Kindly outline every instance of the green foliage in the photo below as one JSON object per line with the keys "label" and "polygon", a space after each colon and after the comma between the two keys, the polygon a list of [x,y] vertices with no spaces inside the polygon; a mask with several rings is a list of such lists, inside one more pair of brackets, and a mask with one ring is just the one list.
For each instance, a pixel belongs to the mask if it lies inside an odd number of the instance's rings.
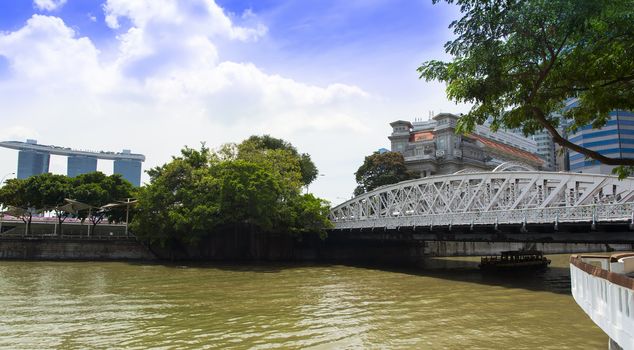
{"label": "green foliage", "polygon": [[330,207],[328,202],[316,197],[309,193],[299,196],[294,197],[289,202],[287,208],[288,210],[282,218],[288,220],[285,224],[287,231],[293,234],[301,234],[318,232],[322,238],[325,238],[325,232],[324,228],[329,228],[333,225],[328,218]]}
{"label": "green foliage", "polygon": [[71,179],[71,198],[94,207],[93,209],[80,211],[77,216],[81,219],[89,219],[94,227],[106,217],[111,221],[120,222],[125,219],[125,208],[106,210],[97,209],[107,204],[115,202],[123,199],[132,197],[134,192],[134,187],[119,174],[115,174],[108,176],[100,172],[92,172],[83,174]]}
{"label": "green foliage", "polygon": [[366,157],[363,164],[359,168],[355,174],[356,181],[358,185],[354,192],[356,196],[373,190],[378,187],[391,184],[397,183],[401,181],[418,178],[418,175],[407,170],[403,155],[397,152],[390,152],[380,153],[376,152]]}
{"label": "green foliage", "polygon": [[135,219],[132,224],[132,228],[138,237],[166,245],[178,242],[188,245],[196,244],[209,235],[220,232],[246,231],[256,233],[270,232],[292,234],[314,233],[323,234],[331,225],[327,217],[329,209],[327,203],[310,195],[303,196],[299,193],[303,184],[299,158],[293,146],[281,140],[267,137],[253,137],[238,145],[229,144],[224,146],[217,152],[213,153],[203,145],[200,150],[184,148],[179,157],[174,157],[171,162],[151,170],[151,182],[139,192]]}
{"label": "green foliage", "polygon": [[5,205],[21,208],[30,208],[37,200],[33,194],[34,194],[27,186],[27,181],[23,179],[8,179],[0,189],[0,201]]}
{"label": "green foliage", "polygon": [[6,181],[4,186],[0,188],[0,203],[7,206],[12,206],[17,208],[26,209],[26,211],[22,212],[19,216],[27,225],[27,230],[30,234],[30,225],[33,213],[30,209],[39,201],[37,192],[33,190],[33,186],[29,186],[27,180],[23,179],[10,179]]}
{"label": "green foliage", "polygon": [[29,188],[36,199],[32,205],[35,207],[50,210],[55,208],[64,204],[64,199],[69,197],[71,190],[71,180],[66,176],[47,173],[46,173],[30,177],[26,179],[27,187]]}
{"label": "green foliage", "polygon": [[25,180],[27,188],[32,194],[35,199],[31,206],[45,210],[50,210],[54,212],[58,220],[59,227],[57,232],[62,235],[63,231],[62,224],[71,214],[58,208],[64,204],[64,199],[69,197],[71,192],[71,180],[66,176],[47,173],[30,177]]}
{"label": "green foliage", "polygon": [[[458,131],[467,132],[491,117],[493,130],[499,127],[514,129],[519,128],[528,135],[544,130],[550,132],[556,142],[566,147],[607,164],[633,166],[634,159],[613,159],[573,143],[561,136],[558,130],[560,120],[554,116],[559,113],[569,126],[568,133],[589,124],[596,128],[603,127],[609,118],[608,113],[613,110],[634,110],[634,32],[632,28],[634,17],[634,0],[446,0],[460,6],[463,17],[450,25],[457,37],[445,45],[445,51],[453,56],[452,62],[427,61],[418,69],[420,76],[428,81],[437,80],[447,83],[447,96],[453,101],[473,104],[469,113],[459,120]],[[563,110],[564,102],[572,98],[579,98],[579,107]],[[630,173],[632,169],[624,167],[619,170],[623,174]]]}
{"label": "green foliage", "polygon": [[138,237],[164,243],[174,239],[178,239],[187,243],[192,243],[197,241],[208,233],[209,228],[217,226],[220,220],[219,206],[216,199],[219,193],[220,185],[218,181],[210,176],[209,150],[203,146],[200,151],[187,148],[183,149],[181,157],[176,157],[169,163],[154,169],[156,171],[150,184],[140,190],[138,197],[135,219],[132,224],[132,228]]}
{"label": "green foliage", "polygon": [[131,197],[134,190],[133,186],[119,175],[107,176],[100,172],[93,172],[72,178],[62,175],[46,173],[30,177],[26,179],[9,179],[0,190],[0,202],[4,204],[27,210],[22,219],[30,225],[33,212],[53,211],[58,219],[60,234],[62,229],[61,225],[70,214],[60,209],[65,203],[66,198],[74,199],[81,202],[92,205],[94,209],[79,212],[77,216],[82,219],[88,218],[95,226],[105,217],[112,221],[122,221],[125,216],[125,209],[100,210],[99,207],[120,200]]}
{"label": "green foliage", "polygon": [[283,182],[272,173],[270,169],[260,164],[243,160],[235,160],[219,164],[217,174],[221,184],[221,189],[218,200],[223,225],[230,226],[235,224],[247,226],[255,226],[261,231],[269,232],[276,228],[278,219],[277,214],[283,204],[282,187]]}
{"label": "green foliage", "polygon": [[269,135],[264,135],[262,136],[252,136],[241,143],[238,147],[238,157],[248,157],[248,153],[276,151],[286,153],[290,156],[296,158],[300,171],[300,179],[303,185],[308,185],[314,181],[318,175],[318,169],[312,161],[310,155],[306,153],[299,154],[296,148],[288,142],[281,139],[274,138]]}

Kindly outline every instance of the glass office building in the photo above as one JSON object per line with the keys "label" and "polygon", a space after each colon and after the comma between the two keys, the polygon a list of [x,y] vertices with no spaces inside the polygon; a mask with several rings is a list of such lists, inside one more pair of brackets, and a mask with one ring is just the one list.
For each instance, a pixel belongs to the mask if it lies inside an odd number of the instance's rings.
{"label": "glass office building", "polygon": [[123,178],[129,181],[133,185],[137,187],[140,186],[141,180],[142,164],[140,161],[132,160],[123,159],[119,160],[114,160],[114,174],[121,174]]}
{"label": "glass office building", "polygon": [[[579,128],[576,133],[569,136],[569,140],[574,143],[597,152],[608,157],[615,158],[634,158],[634,112],[628,111],[613,111],[609,113],[610,118],[606,125],[600,129],[595,129],[590,125]],[[583,155],[573,151],[569,152],[570,171],[575,172],[605,174],[610,174],[614,167],[602,164],[595,160],[588,159]]]}
{"label": "glass office building", "polygon": [[38,175],[44,173],[48,173],[49,171],[50,154],[43,152],[34,151],[30,150],[22,150],[18,152],[18,160],[17,179],[24,179],[34,175]]}
{"label": "glass office building", "polygon": [[79,175],[96,171],[99,160],[110,160],[114,161],[114,173],[121,175],[135,186],[140,186],[142,169],[142,164],[145,160],[145,156],[141,154],[133,153],[129,150],[123,150],[122,152],[75,150],[65,147],[38,144],[36,140],[29,139],[25,142],[15,141],[0,141],[0,147],[19,150],[17,177],[21,179],[27,178],[31,176],[49,172],[50,155],[63,156],[67,157],[67,175],[70,177],[75,177]]}
{"label": "glass office building", "polygon": [[88,173],[93,172],[97,170],[97,158],[82,156],[67,156],[67,175],[70,177],[75,177],[79,175]]}

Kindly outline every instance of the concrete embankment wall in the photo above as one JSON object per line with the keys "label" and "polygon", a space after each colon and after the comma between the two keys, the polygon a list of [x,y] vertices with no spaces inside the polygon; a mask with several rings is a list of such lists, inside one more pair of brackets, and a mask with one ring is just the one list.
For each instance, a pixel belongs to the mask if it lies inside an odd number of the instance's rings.
{"label": "concrete embankment wall", "polygon": [[425,241],[391,235],[361,238],[345,233],[332,233],[325,241],[316,236],[292,237],[284,235],[266,235],[238,232],[215,235],[193,247],[176,247],[170,250],[154,246],[150,249],[159,257],[168,260],[264,261],[310,261],[335,263],[339,262],[406,263],[417,263],[431,257],[472,256],[493,255],[508,250],[540,250],[547,254],[556,254],[611,251],[625,251],[634,250],[633,244],[575,243],[470,242],[456,241]]}
{"label": "concrete embankment wall", "polygon": [[336,263],[361,262],[402,264],[417,263],[431,257],[472,256],[491,255],[507,250],[540,250],[547,254],[634,250],[633,244],[561,243],[483,242],[443,241],[423,241],[394,236],[378,236],[370,239],[339,233],[330,235],[325,241],[316,236],[295,237],[271,234],[266,235],[238,232],[231,234],[223,234],[215,235],[191,247],[174,247],[170,249],[154,246],[147,248],[142,244],[133,240],[103,240],[73,239],[38,239],[30,238],[0,239],[0,259],[90,260],[150,260],[154,259],[175,260],[232,261],[305,261]]}
{"label": "concrete embankment wall", "polygon": [[425,241],[424,255],[444,257],[453,256],[472,256],[493,255],[498,254],[502,251],[517,250],[538,250],[548,254],[582,253],[587,252],[629,251],[634,250],[634,244],[610,244],[588,243],[534,243],[512,242],[468,242],[446,241]]}
{"label": "concrete embankment wall", "polygon": [[0,259],[50,260],[153,260],[157,258],[139,242],[132,240],[90,240],[84,239],[80,240],[72,239],[8,239],[4,238],[0,240]]}

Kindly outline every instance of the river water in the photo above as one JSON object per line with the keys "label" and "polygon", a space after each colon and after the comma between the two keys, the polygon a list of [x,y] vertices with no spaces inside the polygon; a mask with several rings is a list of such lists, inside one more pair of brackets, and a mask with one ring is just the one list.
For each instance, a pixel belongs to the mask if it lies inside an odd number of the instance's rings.
{"label": "river water", "polygon": [[608,339],[577,306],[569,293],[568,255],[556,255],[549,271],[516,277],[482,275],[477,269],[476,258],[442,259],[426,267],[408,270],[334,265],[229,265],[189,266],[112,262],[36,262],[0,261],[0,349],[88,349],[92,348],[169,349],[468,349],[606,349]]}

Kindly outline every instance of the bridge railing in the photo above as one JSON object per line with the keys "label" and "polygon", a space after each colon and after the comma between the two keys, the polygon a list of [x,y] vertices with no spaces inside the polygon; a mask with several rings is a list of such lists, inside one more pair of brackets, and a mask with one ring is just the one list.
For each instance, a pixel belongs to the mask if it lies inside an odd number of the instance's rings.
{"label": "bridge railing", "polygon": [[471,225],[522,224],[532,224],[588,222],[590,223],[633,220],[634,214],[634,203],[620,203],[616,204],[603,204],[583,205],[571,207],[554,207],[465,212],[442,213],[419,215],[397,212],[388,213],[382,216],[377,215],[371,216],[354,215],[354,213],[341,217],[332,216],[331,219],[336,229],[369,228],[386,228],[391,229],[401,227],[422,227]]}
{"label": "bridge railing", "polygon": [[[613,265],[623,265],[624,261],[620,260],[616,263],[610,263],[610,257],[589,256],[591,257],[573,255],[570,260],[571,280],[571,291],[575,300],[588,316],[615,342],[623,349],[634,349],[634,279],[624,274],[611,271]],[[591,262],[600,262],[602,267],[592,265]]]}

